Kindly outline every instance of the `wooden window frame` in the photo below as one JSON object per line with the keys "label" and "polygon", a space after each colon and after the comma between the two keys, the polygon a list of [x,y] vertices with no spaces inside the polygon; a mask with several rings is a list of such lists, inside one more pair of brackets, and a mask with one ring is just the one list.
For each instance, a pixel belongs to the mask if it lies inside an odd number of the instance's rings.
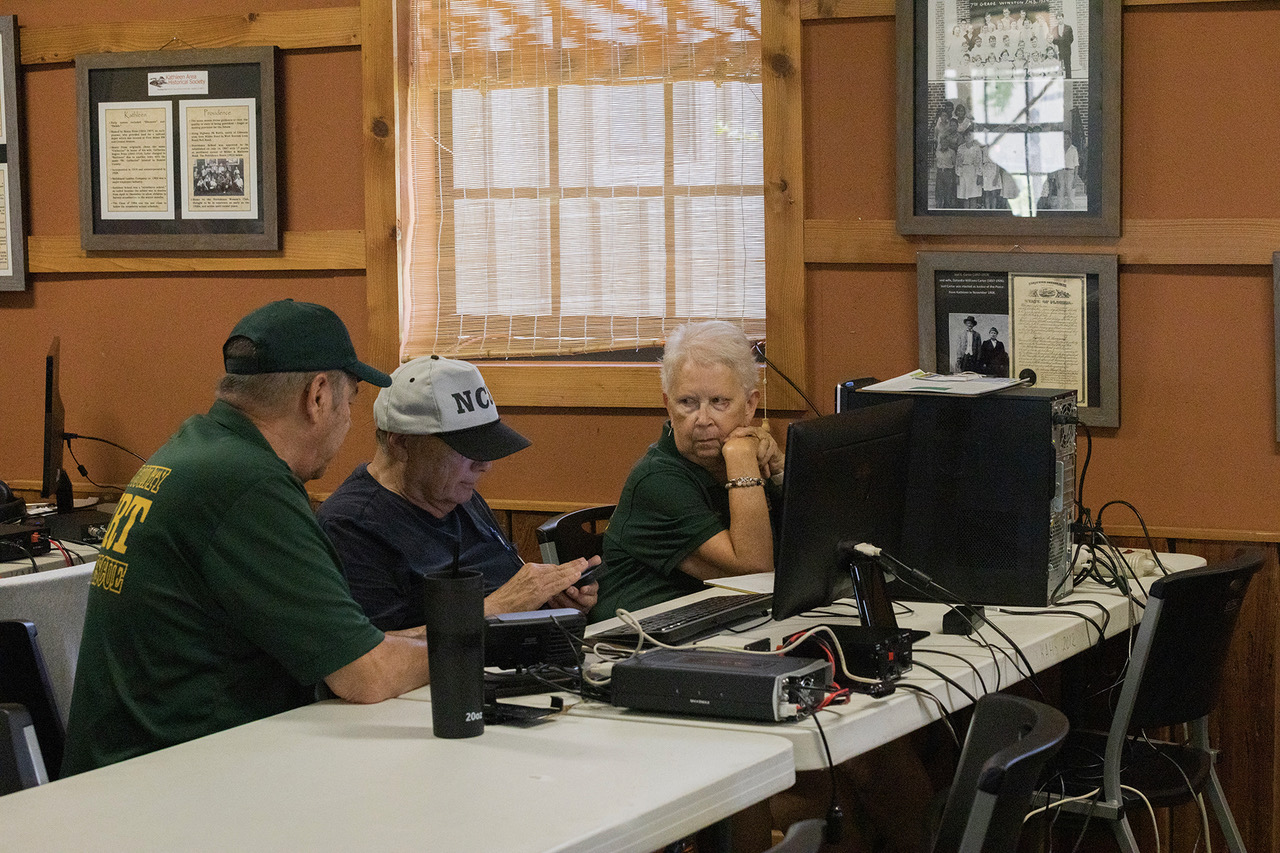
{"label": "wooden window frame", "polygon": [[[807,307],[803,254],[802,135],[800,89],[800,11],[798,5],[762,0],[763,114],[765,233],[766,324],[769,359],[802,388],[807,382],[807,352],[805,326]],[[396,115],[397,99],[404,105],[407,93],[398,91],[394,63],[396,30],[405,39],[408,26],[392,27],[392,16],[401,13],[393,0],[362,0],[362,61],[365,65],[366,215],[367,288],[370,346],[374,362],[389,367],[398,363],[400,302],[396,239],[401,235],[395,213],[397,194],[395,144],[398,134],[387,134],[386,117]],[[658,365],[589,362],[481,361],[487,383],[504,406],[545,407],[658,408],[661,404]],[[771,388],[771,406],[781,410],[802,409],[802,399],[781,381]]]}

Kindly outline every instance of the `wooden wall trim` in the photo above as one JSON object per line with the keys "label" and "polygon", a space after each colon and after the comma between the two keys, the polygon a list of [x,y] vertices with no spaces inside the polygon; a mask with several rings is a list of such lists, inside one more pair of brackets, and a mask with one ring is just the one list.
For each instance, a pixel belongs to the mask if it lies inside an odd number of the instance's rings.
{"label": "wooden wall trim", "polygon": [[167,20],[75,24],[47,27],[19,27],[20,60],[23,65],[71,62],[78,53],[149,51],[167,48],[210,48],[273,45],[286,49],[360,46],[360,6],[267,12]]}
{"label": "wooden wall trim", "polygon": [[79,235],[33,235],[28,238],[28,265],[31,273],[219,272],[261,270],[359,270],[365,267],[365,239],[363,230],[329,231],[281,232],[282,249],[278,251],[250,252],[204,252],[197,254],[179,251],[125,252],[86,252],[81,247]]}
{"label": "wooden wall trim", "polygon": [[396,11],[394,0],[362,0],[361,5],[364,203],[366,290],[369,336],[369,360],[388,373],[399,364],[398,212],[396,101],[397,96],[395,31],[393,20]]}
{"label": "wooden wall trim", "polygon": [[[1152,539],[1197,540],[1201,541],[1255,543],[1280,543],[1280,530],[1266,531],[1232,530],[1167,526],[1149,526]],[[1140,526],[1107,525],[1106,531],[1109,537],[1131,537],[1145,541],[1145,534]]]}
{"label": "wooden wall trim", "polygon": [[1274,248],[1280,245],[1280,219],[1218,219],[1124,220],[1121,238],[1073,238],[1072,243],[1054,243],[1044,238],[967,238],[961,243],[953,237],[905,237],[897,233],[894,220],[810,220],[804,222],[804,259],[806,263],[859,264],[914,264],[916,251],[980,251],[1021,250],[1041,252],[1080,252],[1119,253],[1121,264],[1206,265],[1271,265]]}
{"label": "wooden wall trim", "polygon": [[[895,15],[895,0],[803,0],[800,4],[800,14],[802,19],[807,20],[860,17],[891,17]],[[1240,2],[1240,0],[1123,0],[1123,6],[1182,5],[1189,3],[1207,3]]]}
{"label": "wooden wall trim", "polygon": [[[803,254],[804,210],[803,104],[802,93],[802,27],[800,17],[800,0],[762,0],[761,38],[763,114],[762,118],[767,339],[769,357],[785,375],[803,386],[809,385],[806,329],[808,307]],[[777,408],[797,408],[800,401],[786,402],[783,397],[794,396],[784,381],[774,381],[770,390],[770,405]]]}

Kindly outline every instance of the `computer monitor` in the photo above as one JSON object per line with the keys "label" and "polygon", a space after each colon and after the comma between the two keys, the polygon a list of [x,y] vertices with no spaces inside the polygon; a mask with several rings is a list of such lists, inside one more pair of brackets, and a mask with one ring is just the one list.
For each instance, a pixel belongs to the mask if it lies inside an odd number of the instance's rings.
{"label": "computer monitor", "polygon": [[63,458],[65,413],[59,390],[59,373],[60,339],[54,336],[45,363],[45,397],[43,431],[43,468],[41,496],[45,498],[55,497],[57,512],[65,514],[74,510],[74,502],[70,480],[63,469]]}
{"label": "computer monitor", "polygon": [[899,545],[903,521],[913,401],[896,400],[789,425],[780,530],[775,555],[773,618],[779,621],[828,604],[854,593],[854,579],[847,553],[842,557],[840,545],[867,542],[891,551]]}

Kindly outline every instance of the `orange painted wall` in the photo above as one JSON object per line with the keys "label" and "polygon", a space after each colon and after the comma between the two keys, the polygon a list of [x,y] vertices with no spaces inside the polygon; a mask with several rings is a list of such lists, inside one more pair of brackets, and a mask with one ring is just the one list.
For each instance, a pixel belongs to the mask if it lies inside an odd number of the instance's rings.
{"label": "orange painted wall", "polygon": [[[368,336],[364,276],[360,272],[262,274],[32,275],[26,293],[0,293],[0,362],[6,376],[0,402],[0,478],[24,483],[40,477],[44,355],[54,334],[62,337],[61,384],[68,431],[108,438],[146,457],[190,414],[207,409],[221,369],[220,346],[239,317],[265,302],[285,297],[321,302],[334,308],[349,325],[359,350]],[[280,52],[276,71],[281,80],[277,129],[280,170],[280,221],[282,230],[360,230],[364,218],[360,128],[360,54],[357,48]],[[28,194],[28,232],[43,236],[79,234],[75,68],[69,63],[21,68]],[[138,21],[344,4],[294,0],[247,4],[185,0],[181,3],[27,0],[17,10],[20,27],[46,27],[66,23],[70,12],[78,22]],[[138,464],[132,457],[95,442],[75,442],[74,451],[98,483],[126,483]],[[371,395],[364,395],[345,451],[315,488],[332,488],[359,459],[372,434]],[[86,485],[68,458],[65,465],[75,484]]]}
{"label": "orange painted wall", "polygon": [[[1122,267],[1120,285],[1121,429],[1096,432],[1085,500],[1095,508],[1113,497],[1132,501],[1152,526],[1219,530],[1227,539],[1249,530],[1280,537],[1271,302],[1271,269],[1260,267]],[[27,294],[0,294],[0,359],[6,378],[0,404],[0,478],[28,482],[39,477],[43,355],[54,333],[63,337],[63,391],[69,430],[110,438],[147,456],[187,415],[207,408],[220,369],[219,346],[239,316],[268,300],[287,297],[325,302],[346,320],[360,349],[367,339],[364,277],[357,273],[266,275],[34,276]],[[1137,8],[1125,11],[1123,204],[1125,217],[1280,217],[1280,104],[1273,87],[1280,74],[1280,10],[1271,2]],[[890,219],[894,212],[893,20],[877,18],[807,23],[804,29],[806,204],[809,217]],[[282,52],[280,112],[282,228],[293,230],[362,228],[359,50],[345,49]],[[897,374],[917,366],[915,273],[913,267],[860,265],[809,267],[809,376],[795,377],[828,412],[835,382],[855,376]],[[508,409],[504,415],[535,441],[534,447],[496,466],[483,487],[491,500],[612,502],[632,462],[658,433],[660,410],[552,412]],[[24,68],[30,232],[41,235],[78,234],[74,72],[70,64]],[[64,24],[70,8],[81,22],[129,21],[348,4],[283,0],[241,4],[187,0],[180,2],[27,0],[18,11],[23,26]],[[371,394],[364,393],[346,446],[314,491],[328,492],[372,449]],[[134,470],[131,458],[98,444],[78,443],[77,453],[100,482],[124,483]]]}

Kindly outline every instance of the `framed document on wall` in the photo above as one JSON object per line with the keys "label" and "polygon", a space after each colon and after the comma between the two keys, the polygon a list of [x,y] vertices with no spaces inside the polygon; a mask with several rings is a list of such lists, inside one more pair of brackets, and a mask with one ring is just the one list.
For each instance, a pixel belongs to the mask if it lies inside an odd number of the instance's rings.
{"label": "framed document on wall", "polygon": [[1120,50],[1121,4],[1108,0],[897,0],[898,104],[898,230],[904,234],[1120,236]]}
{"label": "framed document on wall", "polygon": [[1118,356],[1118,255],[1108,254],[922,252],[917,254],[919,350],[921,368],[943,374],[970,372],[990,376],[1019,377],[1030,370],[1036,385],[1076,390],[1080,420],[1091,426],[1119,427]]}
{"label": "framed document on wall", "polygon": [[82,248],[88,250],[279,250],[276,183],[274,47],[83,55],[76,58],[78,107]]}
{"label": "framed document on wall", "polygon": [[18,62],[17,25],[15,16],[0,17],[0,291],[20,291],[26,289],[26,253],[23,199],[18,87]]}

